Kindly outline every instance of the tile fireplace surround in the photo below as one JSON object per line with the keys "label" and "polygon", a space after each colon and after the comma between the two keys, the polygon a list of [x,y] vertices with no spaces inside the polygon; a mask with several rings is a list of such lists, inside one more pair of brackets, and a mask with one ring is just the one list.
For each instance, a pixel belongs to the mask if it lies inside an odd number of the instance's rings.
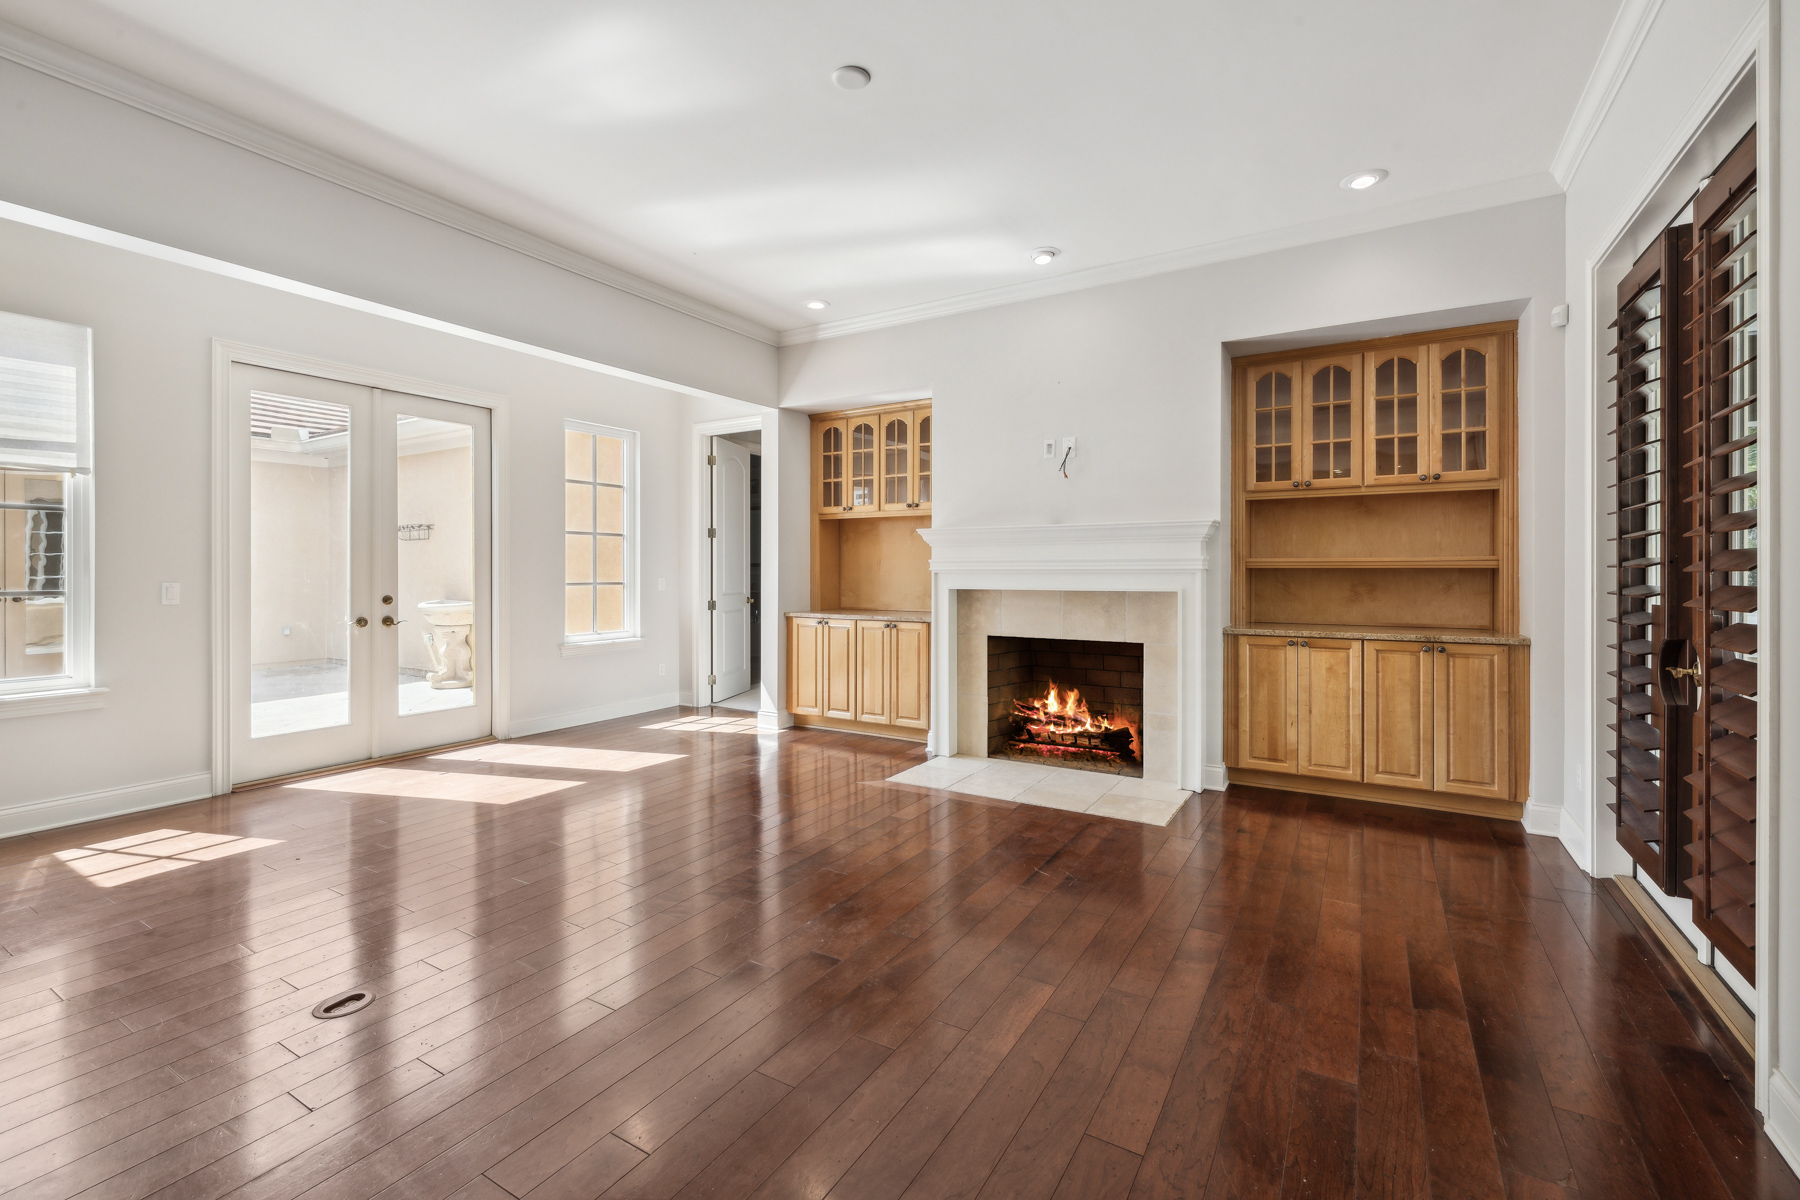
{"label": "tile fireplace surround", "polygon": [[934,756],[987,757],[989,705],[987,637],[1002,636],[1142,643],[1144,650],[1143,687],[1144,779],[1198,791],[1203,787],[1202,752],[1208,625],[1205,613],[1209,549],[1217,521],[1091,525],[934,528],[920,531],[932,548],[934,627],[952,635],[933,638],[933,678],[951,685],[932,688],[929,751]]}

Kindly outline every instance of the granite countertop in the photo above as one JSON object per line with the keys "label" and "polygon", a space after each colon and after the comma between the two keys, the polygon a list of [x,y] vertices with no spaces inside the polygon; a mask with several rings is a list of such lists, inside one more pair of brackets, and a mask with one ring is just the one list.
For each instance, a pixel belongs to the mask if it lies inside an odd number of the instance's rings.
{"label": "granite countertop", "polygon": [[930,611],[916,610],[841,609],[794,611],[786,613],[786,617],[919,622],[930,622],[932,618]]}
{"label": "granite countertop", "polygon": [[1400,629],[1381,627],[1335,626],[1325,624],[1293,625],[1260,624],[1247,626],[1229,626],[1223,631],[1228,635],[1334,638],[1387,641],[1432,642],[1456,644],[1507,645],[1529,646],[1529,639],[1521,636],[1474,632],[1450,632]]}

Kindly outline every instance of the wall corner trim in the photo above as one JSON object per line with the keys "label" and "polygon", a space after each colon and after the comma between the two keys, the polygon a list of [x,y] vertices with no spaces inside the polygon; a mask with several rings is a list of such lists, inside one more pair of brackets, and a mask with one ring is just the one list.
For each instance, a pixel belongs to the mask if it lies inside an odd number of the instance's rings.
{"label": "wall corner trim", "polygon": [[0,809],[0,839],[94,821],[206,798],[213,795],[210,772],[202,771],[181,776],[21,804]]}
{"label": "wall corner trim", "polygon": [[1786,1160],[1796,1171],[1800,1171],[1800,1090],[1780,1068],[1770,1069],[1768,1084],[1768,1109],[1765,1115],[1764,1132]]}
{"label": "wall corner trim", "polygon": [[1662,5],[1663,0],[1623,0],[1552,159],[1551,173],[1561,187],[1567,189],[1630,71]]}

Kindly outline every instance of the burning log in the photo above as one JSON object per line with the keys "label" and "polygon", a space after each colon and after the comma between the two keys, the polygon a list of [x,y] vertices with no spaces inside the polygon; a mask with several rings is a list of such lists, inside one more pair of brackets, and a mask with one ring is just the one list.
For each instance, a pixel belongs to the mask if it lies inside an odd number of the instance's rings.
{"label": "burning log", "polygon": [[1078,689],[1071,688],[1064,692],[1051,682],[1044,697],[1013,701],[1013,715],[1021,731],[1014,744],[1021,749],[1040,748],[1051,751],[1076,751],[1133,761],[1136,735],[1133,727],[1110,714],[1091,711]]}

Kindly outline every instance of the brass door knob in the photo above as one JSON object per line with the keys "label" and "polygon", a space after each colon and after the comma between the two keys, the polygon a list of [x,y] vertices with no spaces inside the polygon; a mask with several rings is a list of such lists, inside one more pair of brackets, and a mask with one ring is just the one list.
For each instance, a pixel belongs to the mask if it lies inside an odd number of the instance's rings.
{"label": "brass door knob", "polygon": [[1671,667],[1665,668],[1669,674],[1677,678],[1684,678],[1697,679],[1702,672],[1698,666],[1684,667]]}
{"label": "brass door knob", "polygon": [[381,620],[382,625],[386,627],[394,627],[405,622],[403,620],[397,619],[390,615],[384,615]]}
{"label": "brass door knob", "polygon": [[349,622],[357,628],[366,628],[369,623],[368,618],[362,616],[358,616]]}

